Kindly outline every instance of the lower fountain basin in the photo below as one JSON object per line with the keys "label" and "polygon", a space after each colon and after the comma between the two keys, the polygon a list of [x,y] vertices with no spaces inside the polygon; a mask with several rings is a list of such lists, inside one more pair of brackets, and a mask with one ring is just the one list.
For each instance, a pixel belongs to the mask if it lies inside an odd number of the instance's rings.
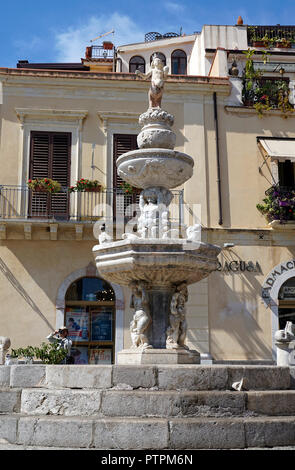
{"label": "lower fountain basin", "polygon": [[202,242],[198,243],[191,242],[181,239],[139,239],[128,239],[94,246],[93,250],[99,275],[106,280],[120,285],[129,286],[132,281],[139,280],[143,280],[147,282],[154,288],[165,288],[185,281],[190,284],[200,281],[218,268],[218,262],[217,257],[221,250],[220,247]]}
{"label": "lower fountain basin", "polygon": [[117,160],[118,175],[125,181],[133,186],[145,189],[149,187],[163,187],[167,189],[175,188],[185,183],[192,176],[193,172],[194,161],[189,155],[173,150],[161,148],[146,148],[127,152],[120,156]]}

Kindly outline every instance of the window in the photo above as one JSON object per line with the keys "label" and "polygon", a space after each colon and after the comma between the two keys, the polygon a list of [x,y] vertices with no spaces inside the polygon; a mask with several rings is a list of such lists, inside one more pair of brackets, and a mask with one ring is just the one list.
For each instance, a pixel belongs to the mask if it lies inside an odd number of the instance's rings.
{"label": "window", "polygon": [[161,62],[162,60],[164,66],[166,66],[166,57],[163,53],[159,52],[155,52],[157,53],[152,54],[150,58],[150,64],[151,64],[154,57],[155,56],[160,59],[161,59]]}
{"label": "window", "polygon": [[134,56],[130,59],[129,64],[129,72],[131,73],[135,73],[136,70],[138,70],[143,73],[145,73],[145,61],[143,57],[139,56]]}
{"label": "window", "polygon": [[138,149],[137,142],[137,134],[114,134],[114,142],[113,149],[114,147],[113,162],[113,176],[114,198],[114,205],[113,209],[114,213],[114,221],[120,214],[124,219],[126,223],[130,218],[135,217],[135,213],[132,209],[127,209],[132,205],[138,203],[139,197],[140,189],[136,188],[132,188],[132,193],[125,193],[122,187],[123,181],[117,173],[117,169],[116,162],[119,156],[126,152]]}
{"label": "window", "polygon": [[292,321],[290,322],[295,323],[295,278],[293,277],[285,282],[281,287],[278,295],[279,301],[279,329],[284,329],[287,321]]}
{"label": "window", "polygon": [[295,188],[295,180],[294,176],[295,172],[294,163],[289,160],[286,160],[282,162],[278,162],[279,181],[279,185],[283,187]]}
{"label": "window", "polygon": [[115,315],[115,295],[113,289],[107,282],[102,279],[94,277],[84,277],[71,284],[67,291],[66,295],[65,324],[69,331],[69,337],[73,342],[71,353],[75,364],[110,364],[114,362]]}
{"label": "window", "polygon": [[187,73],[187,57],[185,52],[181,50],[174,50],[171,56],[171,73],[173,74],[177,74],[186,75]]}
{"label": "window", "polygon": [[[59,182],[64,187],[69,186],[70,180],[71,133],[47,132],[41,132],[33,131],[31,134],[30,157],[30,164],[29,179],[41,178],[50,178]],[[67,192],[61,192],[50,195],[47,193],[37,193],[31,192],[29,200],[29,215],[32,217],[45,217],[66,218],[68,213],[68,201]]]}

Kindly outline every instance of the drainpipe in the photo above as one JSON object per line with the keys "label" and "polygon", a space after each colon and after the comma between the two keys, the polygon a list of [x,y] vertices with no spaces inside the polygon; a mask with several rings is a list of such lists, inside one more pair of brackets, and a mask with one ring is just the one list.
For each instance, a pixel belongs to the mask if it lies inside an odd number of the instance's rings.
{"label": "drainpipe", "polygon": [[215,130],[216,140],[216,155],[217,177],[218,198],[219,216],[218,224],[221,225],[223,224],[222,207],[221,187],[220,166],[220,161],[219,142],[218,123],[217,102],[217,95],[215,91],[213,94],[214,117]]}

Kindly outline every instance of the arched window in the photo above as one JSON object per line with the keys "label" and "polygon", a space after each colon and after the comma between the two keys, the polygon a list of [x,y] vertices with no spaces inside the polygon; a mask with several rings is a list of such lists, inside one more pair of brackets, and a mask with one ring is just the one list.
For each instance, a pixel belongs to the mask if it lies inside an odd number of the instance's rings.
{"label": "arched window", "polygon": [[295,325],[295,276],[287,280],[281,287],[278,295],[279,303],[279,328],[284,329],[287,321],[291,321]]}
{"label": "arched window", "polygon": [[166,66],[166,57],[163,53],[159,52],[156,52],[152,54],[150,58],[150,64],[151,64],[154,57],[155,55],[158,59],[159,57],[163,63],[164,66]]}
{"label": "arched window", "polygon": [[171,73],[173,74],[177,74],[186,75],[187,73],[187,58],[186,53],[182,50],[176,50],[172,52],[171,57]]}
{"label": "arched window", "polygon": [[111,286],[105,280],[95,277],[84,277],[77,280],[71,284],[66,293],[65,300],[65,317],[64,322],[69,331],[69,337],[73,342],[71,353],[75,364],[110,364],[114,362],[115,315],[115,295]]}
{"label": "arched window", "polygon": [[138,70],[143,73],[145,73],[145,61],[143,57],[139,56],[134,56],[130,59],[129,64],[129,72],[131,73],[135,73],[136,70]]}

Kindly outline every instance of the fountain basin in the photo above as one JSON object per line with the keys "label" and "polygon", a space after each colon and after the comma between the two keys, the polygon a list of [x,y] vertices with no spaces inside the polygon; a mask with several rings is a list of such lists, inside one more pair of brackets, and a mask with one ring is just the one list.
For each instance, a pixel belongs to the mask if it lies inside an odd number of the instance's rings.
{"label": "fountain basin", "polygon": [[94,246],[93,250],[99,275],[108,281],[127,286],[134,280],[143,280],[149,283],[153,289],[167,288],[184,281],[188,284],[198,282],[209,275],[213,271],[217,269],[218,263],[217,257],[221,250],[220,247],[201,242],[197,243],[187,241],[183,239],[139,239],[128,239]]}
{"label": "fountain basin", "polygon": [[169,149],[159,148],[150,148],[145,149],[141,149],[128,152],[120,156],[117,160],[117,165],[118,175],[126,182],[136,187],[145,189],[149,187],[163,187],[167,189],[173,189],[185,183],[192,176],[193,172],[194,160],[188,155],[184,153]]}

